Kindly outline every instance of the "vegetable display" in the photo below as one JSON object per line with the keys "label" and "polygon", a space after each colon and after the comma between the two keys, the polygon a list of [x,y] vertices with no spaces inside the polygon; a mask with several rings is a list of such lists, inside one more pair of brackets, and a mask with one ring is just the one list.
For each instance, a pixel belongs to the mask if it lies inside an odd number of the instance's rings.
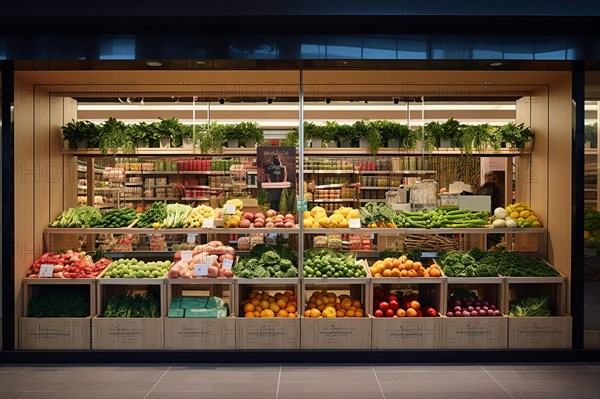
{"label": "vegetable display", "polygon": [[304,317],[315,318],[332,318],[355,317],[365,317],[365,313],[363,303],[358,299],[352,299],[348,294],[337,295],[326,290],[321,290],[312,293],[306,305],[306,309],[304,313]]}
{"label": "vegetable display", "polygon": [[270,247],[260,246],[256,246],[252,251],[250,255],[239,259],[237,264],[233,266],[233,271],[236,276],[242,278],[297,278],[299,273],[298,269],[294,263],[293,254],[287,254],[280,249],[280,254],[274,249],[267,249]]}
{"label": "vegetable display", "polygon": [[120,228],[129,226],[138,216],[136,212],[133,208],[124,208],[118,209],[111,210],[104,215],[99,223],[94,226],[98,228]]}
{"label": "vegetable display", "polygon": [[[171,268],[168,273],[168,278],[184,278],[207,277],[213,278],[220,277],[231,278],[235,274],[231,267],[223,267],[225,260],[228,260],[232,266],[235,259],[235,250],[233,247],[224,245],[221,241],[211,241],[206,244],[196,246],[192,251],[192,258],[188,260],[181,259],[181,252],[176,253],[174,259],[176,262]],[[197,276],[195,273],[195,265],[202,265],[206,265],[206,276]]]}
{"label": "vegetable display", "polygon": [[304,277],[309,278],[338,278],[342,277],[355,278],[366,277],[367,273],[362,263],[356,261],[356,255],[353,253],[347,253],[339,251],[335,251],[325,248],[314,248],[305,252],[304,263]]}
{"label": "vegetable display", "polygon": [[533,296],[511,301],[509,308],[509,316],[514,317],[546,317],[552,315],[550,309],[551,301],[548,296]]}
{"label": "vegetable display", "polygon": [[394,220],[396,225],[400,227],[413,228],[479,228],[488,226],[489,212],[478,212],[467,210],[459,210],[457,206],[444,206],[431,210],[426,210],[415,212],[411,212],[405,211],[398,214]]}
{"label": "vegetable display", "polygon": [[534,210],[529,207],[526,203],[519,202],[504,208],[500,207],[495,209],[492,219],[492,226],[495,228],[502,228],[506,227],[511,228],[520,228],[541,227],[541,224],[538,219]]}
{"label": "vegetable display", "polygon": [[40,278],[39,274],[41,265],[46,264],[54,265],[52,278],[95,278],[106,268],[111,261],[107,259],[100,259],[98,262],[94,263],[91,256],[85,254],[84,252],[81,253],[70,250],[64,253],[60,253],[46,252],[33,262],[32,266],[27,270],[26,278]]}
{"label": "vegetable display", "polygon": [[160,302],[155,296],[148,292],[145,294],[133,294],[129,293],[121,295],[115,296],[108,300],[103,316],[109,318],[156,318],[160,317]]}
{"label": "vegetable display", "polygon": [[463,289],[458,289],[450,296],[448,304],[448,310],[446,314],[447,317],[476,317],[497,316],[501,316],[500,310],[498,310],[496,305],[486,300],[481,300],[474,292]]}
{"label": "vegetable display", "polygon": [[192,210],[191,206],[175,203],[173,204],[168,204],[166,208],[166,216],[160,223],[161,227],[166,228],[180,228],[186,226],[187,219]]}
{"label": "vegetable display", "polygon": [[60,216],[53,222],[48,227],[69,228],[83,228],[92,227],[100,223],[102,219],[102,215],[98,209],[92,206],[77,206],[79,207],[74,207],[62,212]]}
{"label": "vegetable display", "polygon": [[113,262],[102,276],[104,278],[162,278],[167,272],[171,264],[170,261],[162,261],[149,262],[139,261],[134,258],[130,259],[120,259]]}
{"label": "vegetable display", "polygon": [[383,277],[441,277],[442,273],[439,265],[435,263],[430,266],[425,268],[420,261],[414,261],[410,259],[405,255],[403,255],[398,258],[388,258],[376,261],[369,269],[372,277],[378,278]]}
{"label": "vegetable display", "polygon": [[229,310],[223,299],[218,297],[198,296],[185,296],[181,297],[173,297],[170,306],[168,313],[168,318],[224,318],[229,316]]}
{"label": "vegetable display", "polygon": [[445,275],[449,277],[493,277],[498,276],[498,271],[494,264],[481,265],[477,262],[487,254],[476,247],[467,252],[455,251],[446,252],[440,259],[440,264]]}
{"label": "vegetable display", "polygon": [[156,227],[160,227],[160,223],[167,217],[167,204],[164,202],[154,202],[149,209],[140,215],[138,220],[137,227],[143,228]]}
{"label": "vegetable display", "polygon": [[399,291],[395,293],[385,290],[381,287],[375,287],[373,301],[375,317],[438,317],[438,312],[434,307],[428,306],[421,306],[421,302],[417,296],[412,290]]}
{"label": "vegetable display", "polygon": [[397,215],[396,211],[387,203],[375,202],[368,202],[359,209],[359,213],[362,226],[373,228],[394,228],[398,227],[395,222]]}
{"label": "vegetable display", "polygon": [[287,290],[282,293],[279,292],[274,295],[269,294],[268,292],[252,291],[242,303],[244,317],[249,318],[266,318],[281,317],[291,318],[298,317],[298,311],[297,298],[292,291]]}
{"label": "vegetable display", "polygon": [[89,293],[81,292],[76,292],[69,290],[65,290],[61,288],[60,291],[41,293],[30,300],[28,304],[28,317],[88,317],[90,314],[90,302]]}
{"label": "vegetable display", "polygon": [[237,220],[235,216],[228,219],[233,219],[234,224],[229,227],[252,228],[260,228],[264,227],[269,228],[292,228],[296,227],[296,221],[294,215],[290,213],[279,213],[275,210],[269,209],[266,214],[260,212],[254,213],[248,212],[244,212],[236,227],[235,223]]}

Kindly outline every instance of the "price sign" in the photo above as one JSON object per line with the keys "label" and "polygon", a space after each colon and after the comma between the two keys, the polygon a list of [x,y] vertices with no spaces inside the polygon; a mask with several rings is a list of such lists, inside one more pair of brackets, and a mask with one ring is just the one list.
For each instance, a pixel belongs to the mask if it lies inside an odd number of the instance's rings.
{"label": "price sign", "polygon": [[195,244],[196,242],[196,234],[188,234],[187,237],[187,243],[190,244]]}
{"label": "price sign", "polygon": [[437,252],[422,252],[421,255],[421,257],[426,258],[436,258],[438,256]]}
{"label": "price sign", "polygon": [[195,264],[194,267],[194,272],[195,276],[199,277],[203,277],[208,276],[208,264],[204,263],[200,264]]}
{"label": "price sign", "polygon": [[51,278],[53,275],[54,264],[42,264],[40,267],[40,269],[39,274],[38,272],[39,277],[47,277]]}
{"label": "price sign", "polygon": [[214,228],[214,219],[212,218],[206,218],[208,219],[204,219],[201,228],[205,228],[209,229]]}
{"label": "price sign", "polygon": [[297,211],[300,213],[307,210],[307,201],[305,200],[298,200],[297,203]]}
{"label": "price sign", "polygon": [[353,218],[349,219],[349,228],[361,228],[361,223],[359,218]]}
{"label": "price sign", "polygon": [[225,258],[222,263],[221,267],[224,269],[229,270],[231,270],[233,264],[233,260],[231,259]]}
{"label": "price sign", "polygon": [[236,213],[236,206],[233,204],[225,204],[224,209],[225,210],[225,214],[229,214],[232,215]]}
{"label": "price sign", "polygon": [[181,251],[181,260],[188,262],[192,260],[192,251]]}

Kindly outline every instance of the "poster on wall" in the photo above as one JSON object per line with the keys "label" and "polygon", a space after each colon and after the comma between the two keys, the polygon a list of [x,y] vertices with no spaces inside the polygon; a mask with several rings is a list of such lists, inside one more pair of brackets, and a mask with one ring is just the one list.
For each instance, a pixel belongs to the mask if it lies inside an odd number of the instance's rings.
{"label": "poster on wall", "polygon": [[258,203],[262,206],[267,206],[271,209],[282,212],[289,212],[295,210],[296,202],[296,147],[257,147],[257,154]]}

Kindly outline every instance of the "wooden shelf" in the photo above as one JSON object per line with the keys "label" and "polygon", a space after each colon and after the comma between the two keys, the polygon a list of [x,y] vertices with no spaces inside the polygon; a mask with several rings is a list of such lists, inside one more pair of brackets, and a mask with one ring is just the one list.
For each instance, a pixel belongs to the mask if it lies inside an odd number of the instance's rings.
{"label": "wooden shelf", "polygon": [[181,234],[255,234],[299,234],[299,228],[215,228],[211,229],[193,228],[179,228],[167,229],[161,228],[157,229],[151,228],[46,228],[43,234],[164,234],[168,235]]}

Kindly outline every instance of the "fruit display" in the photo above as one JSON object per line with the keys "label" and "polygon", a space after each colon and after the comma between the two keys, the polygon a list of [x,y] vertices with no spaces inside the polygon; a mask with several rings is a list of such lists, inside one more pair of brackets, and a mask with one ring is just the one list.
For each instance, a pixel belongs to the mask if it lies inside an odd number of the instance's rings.
{"label": "fruit display", "polygon": [[170,261],[159,261],[149,262],[139,261],[134,258],[129,259],[120,259],[112,262],[102,277],[105,278],[162,278],[167,273],[172,262]]}
{"label": "fruit display", "polygon": [[282,293],[278,292],[273,295],[267,292],[252,291],[245,300],[241,304],[240,314],[247,318],[271,318],[275,317],[284,318],[291,318],[298,317],[298,307],[297,298],[292,291],[287,290]]}
{"label": "fruit display", "polygon": [[102,215],[98,209],[92,206],[77,206],[79,207],[74,207],[62,212],[56,220],[49,225],[49,227],[60,228],[83,228],[92,227],[98,224],[102,221]]}
{"label": "fruit display", "polygon": [[592,209],[586,209],[584,213],[584,237],[586,246],[592,248],[600,248],[600,212],[596,210]]}
{"label": "fruit display", "polygon": [[356,278],[367,277],[367,273],[362,262],[357,262],[355,254],[331,250],[327,248],[314,248],[305,252],[304,261],[304,277],[309,278],[339,278],[343,277],[352,278]]}
{"label": "fruit display", "polygon": [[395,222],[398,227],[413,228],[479,228],[488,226],[489,212],[478,212],[467,210],[460,210],[457,206],[449,205],[430,210],[426,210],[414,212],[403,211],[396,216]]}
{"label": "fruit display", "polygon": [[362,302],[358,299],[354,299],[345,294],[337,295],[324,289],[320,291],[314,291],[309,298],[306,305],[306,309],[304,313],[304,317],[317,318],[365,317],[365,311]]}
{"label": "fruit display", "polygon": [[541,227],[541,224],[534,210],[529,207],[526,203],[519,202],[504,208],[500,207],[495,209],[492,219],[492,226],[495,228],[520,228]]}
{"label": "fruit display", "polygon": [[266,214],[259,212],[255,213],[249,212],[244,212],[239,223],[239,228],[260,228],[264,227],[269,228],[292,228],[296,227],[296,220],[293,214],[289,213],[283,214],[271,209],[269,209]]}
{"label": "fruit display", "polygon": [[396,292],[395,294],[380,287],[375,287],[373,301],[374,317],[438,317],[438,312],[434,307],[428,306],[422,306],[417,296],[410,290]]}
{"label": "fruit display", "polygon": [[167,214],[167,206],[166,202],[154,202],[148,210],[138,216],[138,222],[136,226],[140,228],[160,227],[160,223],[166,218]]}
{"label": "fruit display", "polygon": [[297,266],[297,259],[293,253],[282,247],[270,247],[263,245],[257,245],[252,250],[249,256],[241,257],[233,267],[233,271],[236,276],[240,278],[297,278],[299,273]]}
{"label": "fruit display", "polygon": [[475,248],[465,253],[460,251],[451,251],[442,256],[440,260],[440,264],[445,274],[449,277],[493,277],[497,276],[514,277],[548,277],[557,276],[560,274],[547,263],[539,259],[527,257],[518,253],[504,250],[485,252]]}
{"label": "fruit display", "polygon": [[43,254],[33,262],[32,266],[27,270],[26,278],[39,278],[40,267],[44,264],[54,265],[52,278],[96,278],[111,262],[111,260],[104,258],[94,263],[92,257],[83,252],[80,253],[70,250],[64,253],[60,253],[47,252]]}
{"label": "fruit display", "polygon": [[223,299],[215,296],[184,296],[180,297],[173,297],[168,312],[167,317],[172,318],[224,318],[229,316],[229,310]]}
{"label": "fruit display", "polygon": [[204,219],[211,218],[215,219],[216,215],[215,209],[209,206],[205,205],[199,205],[198,207],[192,208],[187,218],[185,223],[185,227],[192,228],[198,228],[202,226]]}
{"label": "fruit display", "polygon": [[370,272],[372,277],[378,278],[383,277],[442,277],[442,272],[440,266],[434,263],[429,267],[425,268],[420,261],[413,261],[405,255],[403,255],[398,258],[387,258],[383,260],[379,260],[369,267]]}
{"label": "fruit display", "polygon": [[305,211],[303,214],[303,226],[306,228],[348,228],[350,219],[357,219],[360,217],[359,210],[348,207],[341,207],[333,212],[332,216],[327,216],[327,212],[323,207],[315,206],[309,211]]}
{"label": "fruit display", "polygon": [[509,307],[509,316],[514,317],[547,317],[552,315],[550,309],[551,301],[549,297],[544,295],[537,297],[533,296],[511,301]]}
{"label": "fruit display", "polygon": [[180,228],[185,226],[187,222],[188,217],[192,210],[191,206],[175,203],[173,204],[168,204],[166,207],[166,216],[160,223],[160,227],[167,228]]}
{"label": "fruit display", "polygon": [[144,294],[131,294],[131,293],[115,296],[108,300],[103,316],[109,318],[157,318],[161,316],[160,311],[160,300],[150,293],[148,292]]}
{"label": "fruit display", "polygon": [[117,209],[111,210],[104,214],[101,221],[93,227],[102,228],[118,228],[127,227],[137,219],[138,215],[134,208],[123,208],[121,209]]}
{"label": "fruit display", "polygon": [[397,215],[396,211],[389,204],[380,202],[368,202],[359,209],[361,224],[363,227],[376,228],[394,228],[398,227],[395,222]]}
{"label": "fruit display", "polygon": [[[219,277],[232,278],[234,273],[230,267],[224,267],[225,260],[229,260],[229,264],[233,265],[235,258],[235,248],[226,245],[220,241],[211,241],[206,244],[196,246],[193,250],[191,260],[185,260],[181,259],[181,253],[177,252],[174,257],[175,263],[168,272],[168,278],[188,278],[205,277],[214,278]],[[195,273],[195,265],[200,264],[207,264],[207,276],[197,276]]]}
{"label": "fruit display", "polygon": [[463,289],[459,289],[450,296],[448,304],[448,310],[446,314],[447,317],[476,317],[501,316],[501,313],[497,306],[486,300],[479,299],[477,295],[474,292]]}

